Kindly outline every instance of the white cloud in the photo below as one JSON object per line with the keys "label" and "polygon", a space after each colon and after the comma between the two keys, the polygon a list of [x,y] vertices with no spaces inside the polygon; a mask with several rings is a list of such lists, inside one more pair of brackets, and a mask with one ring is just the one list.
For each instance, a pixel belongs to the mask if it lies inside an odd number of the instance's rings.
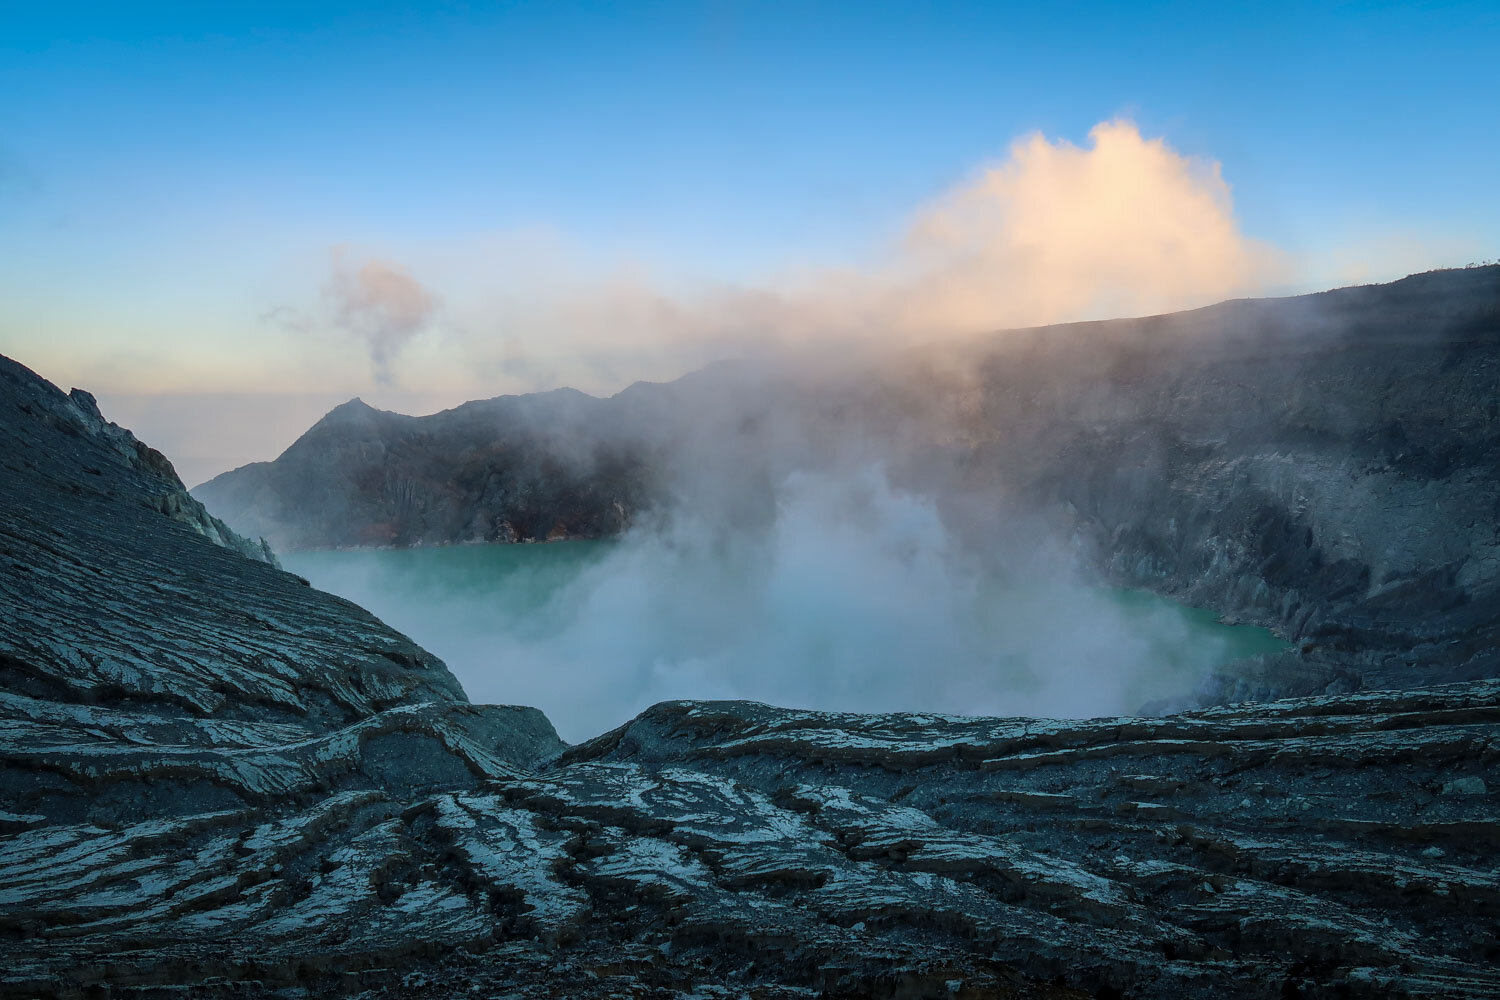
{"label": "white cloud", "polygon": [[359,338],[367,349],[377,384],[390,384],[393,379],[393,365],[401,351],[433,318],[437,305],[435,296],[399,265],[371,259],[353,267],[348,261],[346,252],[342,248],[334,250],[332,272],[324,289],[325,296],[332,309],[332,324]]}
{"label": "white cloud", "polygon": [[[1287,256],[1242,234],[1234,213],[1231,192],[1215,162],[1184,156],[1123,120],[1096,125],[1086,148],[1035,134],[1016,141],[1005,158],[915,210],[899,240],[872,250],[862,266],[838,263],[726,285],[668,281],[631,262],[601,262],[580,248],[570,261],[568,244],[552,233],[529,249],[513,242],[456,270],[488,265],[489,284],[503,289],[452,307],[467,335],[460,339],[466,375],[487,374],[494,393],[569,384],[592,391],[612,391],[636,378],[668,378],[719,357],[789,349],[850,349],[1065,321],[1170,311],[1265,291],[1287,280]],[[440,360],[429,357],[425,376],[439,376]]]}
{"label": "white cloud", "polygon": [[1015,142],[1007,159],[937,199],[918,214],[907,235],[887,299],[899,323],[912,328],[973,330],[1172,311],[1262,290],[1286,275],[1287,263],[1276,251],[1243,235],[1235,218],[1231,194],[1218,163],[1182,156],[1160,139],[1146,139],[1129,121],[1111,121],[1094,126],[1087,149],[1034,134]]}

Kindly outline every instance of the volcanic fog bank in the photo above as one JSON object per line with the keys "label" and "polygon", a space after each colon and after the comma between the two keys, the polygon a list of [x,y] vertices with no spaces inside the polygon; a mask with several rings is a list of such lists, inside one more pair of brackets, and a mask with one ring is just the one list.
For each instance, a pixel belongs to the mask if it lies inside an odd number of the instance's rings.
{"label": "volcanic fog bank", "polygon": [[[475,701],[536,705],[572,740],[597,735],[663,699],[753,699],[792,708],[1082,717],[1138,712],[1146,702],[1190,696],[1205,673],[1228,658],[1228,642],[1166,603],[1132,600],[1113,591],[1077,555],[1066,520],[1013,497],[986,476],[977,487],[961,440],[977,386],[970,381],[977,352],[952,348],[918,378],[906,353],[855,359],[806,354],[774,361],[720,364],[667,385],[640,384],[606,401],[566,392],[523,398],[484,430],[512,444],[522,427],[530,460],[496,463],[495,489],[514,498],[521,510],[492,529],[497,540],[611,537],[571,571],[532,557],[514,572],[454,584],[401,560],[290,560],[316,584],[357,601],[443,657]],[[615,507],[619,525],[590,521],[569,523],[568,507]],[[433,483],[389,480],[385,489],[421,505]],[[394,418],[355,406],[334,420],[381,424]],[[444,435],[414,423],[414,454]],[[328,523],[359,523],[357,509],[333,508]],[[470,453],[449,474],[471,475],[483,464]],[[482,496],[461,505],[470,516],[495,500]],[[462,540],[487,540],[473,520]],[[532,515],[527,500],[547,497],[541,516]],[[348,446],[369,460],[369,443]]]}
{"label": "volcanic fog bank", "polygon": [[1149,700],[1183,695],[1229,656],[1229,642],[1163,601],[1132,600],[1083,581],[1067,551],[1051,543],[972,550],[946,525],[932,497],[894,488],[883,466],[873,463],[846,470],[793,471],[767,485],[766,509],[736,520],[733,512],[699,506],[664,506],[632,524],[620,540],[572,553],[531,551],[516,569],[491,575],[436,569],[381,553],[290,555],[288,565],[323,588],[345,595],[421,641],[446,661],[474,701],[519,703],[541,707],[566,739],[581,740],[616,726],[655,702],[674,699],[753,699],[795,708],[1079,717],[1134,712]]}

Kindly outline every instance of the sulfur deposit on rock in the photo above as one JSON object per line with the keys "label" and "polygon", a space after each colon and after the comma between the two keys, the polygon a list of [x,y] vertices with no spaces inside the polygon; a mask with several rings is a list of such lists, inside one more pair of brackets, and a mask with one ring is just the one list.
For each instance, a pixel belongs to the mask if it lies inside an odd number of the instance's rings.
{"label": "sulfur deposit on rock", "polygon": [[23,368],[3,362],[0,404],[0,994],[15,996],[757,997],[1470,997],[1500,994],[1500,824],[1493,799],[1500,748],[1500,681],[1487,680],[1226,706],[1154,718],[1073,721],[801,712],[742,702],[660,704],[616,731],[568,748],[535,709],[470,705],[441,663],[352,604],[316,591],[202,526],[166,469]]}

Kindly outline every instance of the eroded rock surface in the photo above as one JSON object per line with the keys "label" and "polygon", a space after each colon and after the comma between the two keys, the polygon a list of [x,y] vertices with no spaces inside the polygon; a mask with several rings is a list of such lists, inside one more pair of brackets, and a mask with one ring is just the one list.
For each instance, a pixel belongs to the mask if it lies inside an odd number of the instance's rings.
{"label": "eroded rock surface", "polygon": [[313,591],[299,578],[275,568],[270,551],[234,535],[187,494],[164,457],[100,418],[90,395],[77,390],[69,397],[10,359],[0,359],[0,623],[0,673],[8,692],[49,701],[129,706],[184,715],[289,722],[320,732],[360,719],[381,708],[420,701],[464,701],[461,689],[442,663],[350,602]]}
{"label": "eroded rock surface", "polygon": [[[670,703],[558,760],[519,764],[492,750],[455,707],[392,710],[319,742],[280,743],[274,728],[240,729],[217,747],[127,747],[65,727],[52,738],[76,743],[6,750],[8,760],[62,777],[48,797],[12,796],[0,856],[7,987],[18,993],[163,983],[438,996],[474,986],[488,996],[1474,996],[1495,994],[1500,885],[1495,868],[1500,831],[1489,797],[1443,793],[1455,775],[1491,774],[1500,735],[1500,684],[1476,682],[1419,692],[1297,701],[1148,720],[1099,720],[1087,723],[802,713],[745,703]],[[115,720],[81,712],[72,726],[106,730]]]}
{"label": "eroded rock surface", "polygon": [[967,464],[978,496],[1013,495],[1020,505],[1057,511],[1088,560],[1112,580],[1165,593],[1238,619],[1270,625],[1297,647],[1267,669],[1224,678],[1211,697],[1230,701],[1295,693],[1420,685],[1500,673],[1500,266],[1421,274],[1387,285],[1352,288],[1288,299],[1233,302],[1187,313],[1040,331],[993,352],[976,379],[983,387],[961,425],[997,429],[974,440]]}
{"label": "eroded rock surface", "polygon": [[800,712],[747,703],[666,703],[594,741],[566,748],[535,709],[468,705],[442,664],[356,607],[237,552],[156,501],[172,484],[68,419],[58,391],[7,362],[0,416],[5,474],[0,490],[0,994],[19,996],[790,997],[1469,997],[1500,994],[1500,827],[1493,790],[1500,789],[1500,681],[1482,680],[1396,692],[1366,692],[1217,708],[1156,718],[1060,721]]}

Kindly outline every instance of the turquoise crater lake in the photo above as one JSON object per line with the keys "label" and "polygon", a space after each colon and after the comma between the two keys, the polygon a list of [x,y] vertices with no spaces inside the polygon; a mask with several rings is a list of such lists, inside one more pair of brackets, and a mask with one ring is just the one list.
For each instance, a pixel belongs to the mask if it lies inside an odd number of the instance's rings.
{"label": "turquoise crater lake", "polygon": [[574,742],[607,731],[656,701],[681,698],[747,698],[794,707],[847,711],[904,711],[1081,717],[1130,713],[1149,700],[1186,694],[1207,670],[1238,658],[1279,651],[1285,644],[1265,629],[1222,624],[1210,613],[1137,591],[1110,590],[1037,574],[1001,579],[956,570],[945,557],[827,544],[734,550],[651,539],[619,542],[593,541],[284,553],[283,564],[321,589],[351,598],[446,661],[474,701],[534,705],[546,711],[564,738]]}

